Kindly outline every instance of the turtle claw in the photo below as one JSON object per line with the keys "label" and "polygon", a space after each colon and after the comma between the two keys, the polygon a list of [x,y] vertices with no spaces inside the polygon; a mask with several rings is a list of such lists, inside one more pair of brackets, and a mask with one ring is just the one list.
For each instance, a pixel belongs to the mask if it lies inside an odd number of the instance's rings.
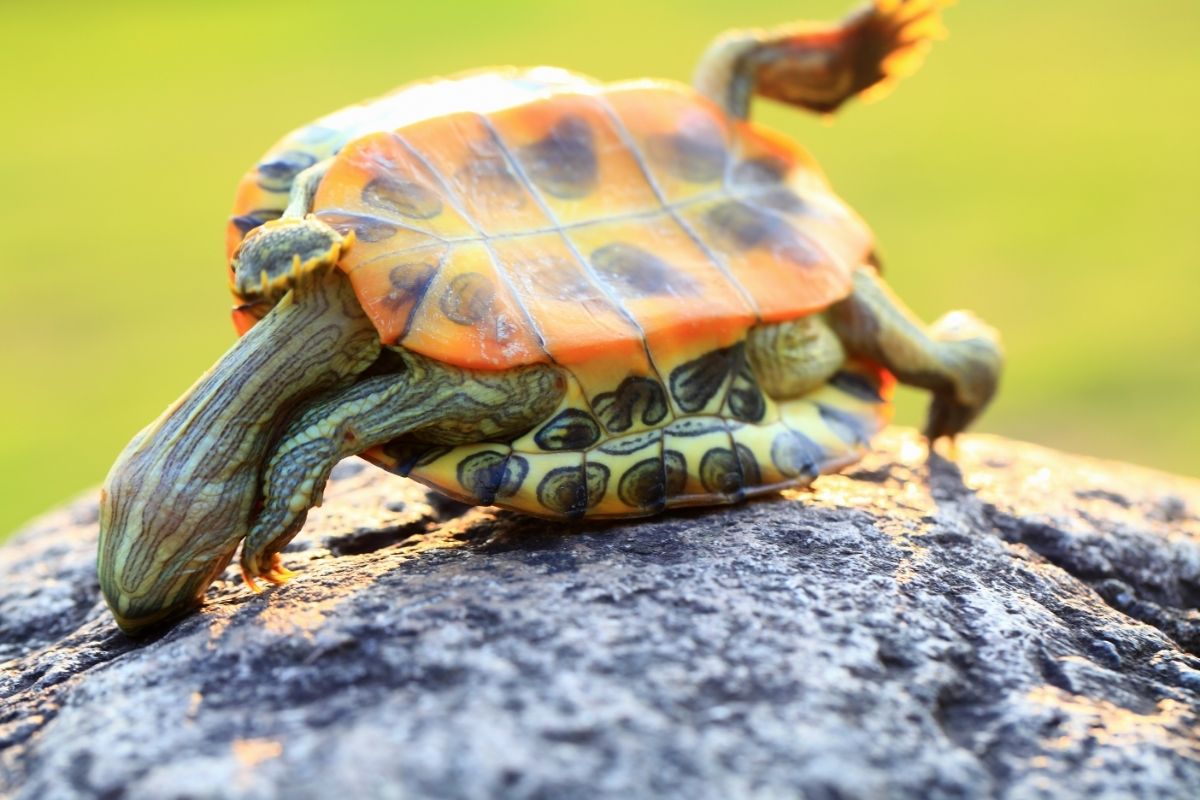
{"label": "turtle claw", "polygon": [[255,576],[250,573],[245,564],[241,564],[241,575],[246,586],[255,594],[262,594],[263,588],[257,581]]}
{"label": "turtle claw", "polygon": [[258,580],[260,578],[273,585],[277,586],[282,585],[297,575],[297,573],[283,566],[281,557],[279,553],[271,553],[267,568],[263,569],[260,557],[242,557],[241,571],[243,579],[248,588],[256,594],[262,593],[263,589]]}
{"label": "turtle claw", "polygon": [[263,574],[263,578],[274,585],[282,585],[297,575],[297,573],[283,566],[280,554],[276,553],[271,556],[271,567]]}

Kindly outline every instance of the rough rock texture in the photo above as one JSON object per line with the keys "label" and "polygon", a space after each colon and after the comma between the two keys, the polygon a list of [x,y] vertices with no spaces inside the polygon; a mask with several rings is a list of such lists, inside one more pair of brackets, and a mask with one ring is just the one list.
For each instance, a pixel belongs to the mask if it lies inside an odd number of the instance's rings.
{"label": "rough rock texture", "polygon": [[399,797],[571,797],[620,796],[872,798],[1200,797],[1200,484],[1135,468],[1080,459],[993,438],[966,437],[955,463],[932,457],[911,432],[889,431],[876,454],[848,474],[821,479],[815,489],[727,509],[686,512],[620,525],[562,526],[440,501],[420,487],[352,462],[341,466],[326,499],[286,558],[301,574],[285,587],[255,597],[229,570],[203,610],[152,640],[135,642],[118,633],[99,600],[93,569],[97,510],[91,498],[44,518],[0,552],[0,793],[20,798]]}

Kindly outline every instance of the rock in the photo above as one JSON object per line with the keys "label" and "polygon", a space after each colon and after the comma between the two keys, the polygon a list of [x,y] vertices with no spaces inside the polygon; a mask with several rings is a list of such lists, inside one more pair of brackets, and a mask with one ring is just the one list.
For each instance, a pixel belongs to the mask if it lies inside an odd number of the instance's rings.
{"label": "rock", "polygon": [[956,464],[926,453],[912,431],[888,431],[873,454],[846,475],[821,478],[814,489],[738,506],[683,512],[621,524],[567,526],[433,500],[417,485],[348,461],[285,560],[301,573],[290,584],[255,597],[229,569],[202,610],[152,640],[132,641],[118,632],[99,599],[94,573],[96,506],[87,498],[34,524],[0,552],[0,797],[37,798],[402,797],[692,797],[926,798],[1199,797],[1200,785],[1200,483],[982,436],[963,439]]}

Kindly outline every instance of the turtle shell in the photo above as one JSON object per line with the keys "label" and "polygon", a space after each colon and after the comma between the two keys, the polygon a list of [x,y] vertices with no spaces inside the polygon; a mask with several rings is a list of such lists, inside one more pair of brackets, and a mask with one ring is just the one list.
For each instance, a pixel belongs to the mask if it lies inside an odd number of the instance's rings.
{"label": "turtle shell", "polygon": [[[833,194],[810,156],[794,142],[757,124],[728,118],[713,104],[685,85],[660,80],[602,84],[564,71],[546,69],[487,72],[410,86],[374,102],[345,109],[285,137],[241,183],[228,234],[229,254],[250,229],[280,214],[297,172],[335,154],[314,200],[313,214],[338,230],[357,234],[341,263],[382,340],[451,364],[496,370],[549,360],[579,372],[630,377],[671,374],[675,366],[740,342],[750,325],[793,318],[820,310],[849,294],[852,269],[868,259],[873,239],[864,222]],[[254,322],[234,315],[242,331]]]}
{"label": "turtle shell", "polygon": [[[870,257],[870,230],[832,192],[810,157],[793,142],[756,124],[731,119],[689,87],[655,80],[606,85],[567,72],[543,69],[493,71],[412,86],[373,102],[338,112],[284,138],[242,182],[229,232],[230,255],[247,231],[283,212],[295,174],[318,161],[334,157],[315,195],[312,213],[355,240],[339,261],[384,343],[468,368],[498,370],[541,361],[566,367],[566,394],[544,422],[513,440],[436,446],[401,438],[362,454],[370,461],[466,501],[558,518],[631,516],[683,505],[724,503],[809,480],[854,460],[887,416],[888,378],[876,365],[849,362],[825,387],[781,403],[759,390],[743,345],[749,327],[821,311],[850,292],[852,270]],[[243,332],[263,310],[258,305],[234,312]]]}

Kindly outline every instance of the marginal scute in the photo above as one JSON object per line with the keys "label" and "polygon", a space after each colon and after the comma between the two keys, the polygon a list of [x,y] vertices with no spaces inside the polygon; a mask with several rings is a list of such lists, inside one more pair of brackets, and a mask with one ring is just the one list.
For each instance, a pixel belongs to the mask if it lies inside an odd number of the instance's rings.
{"label": "marginal scute", "polygon": [[595,136],[588,122],[580,116],[567,113],[559,119],[542,139],[519,150],[518,158],[531,181],[539,188],[556,197],[564,199],[577,199],[587,196],[595,187],[598,180],[598,161],[595,149]]}
{"label": "marginal scute", "polygon": [[770,455],[773,463],[780,473],[787,478],[794,478],[802,476],[815,476],[819,471],[819,466],[824,456],[822,448],[805,435],[793,430],[780,431],[772,442]]}
{"label": "marginal scute", "polygon": [[614,242],[595,249],[591,254],[589,260],[596,272],[610,288],[623,298],[632,298],[651,295],[668,294],[676,295],[695,294],[698,288],[695,281],[687,275],[676,269],[659,256],[635,245],[625,242]]}
{"label": "marginal scute", "polygon": [[662,386],[654,379],[635,376],[626,377],[615,391],[599,394],[592,400],[592,407],[606,429],[613,432],[622,432],[632,427],[636,418],[646,425],[656,425],[666,418],[668,410]]}
{"label": "marginal scute", "polygon": [[439,302],[443,314],[451,321],[457,324],[467,326],[476,324],[491,316],[496,298],[496,288],[490,278],[479,273],[470,272],[458,275],[450,283]]}
{"label": "marginal scute", "polygon": [[437,193],[428,187],[415,182],[401,179],[386,173],[373,178],[362,188],[362,201],[373,208],[408,218],[423,220],[438,216],[443,210],[443,201]]}
{"label": "marginal scute", "polygon": [[569,408],[562,411],[536,433],[534,438],[535,442],[541,449],[549,451],[582,450],[589,448],[601,438],[601,431],[596,421],[587,412],[577,409]]}
{"label": "marginal scute", "polygon": [[537,489],[538,501],[546,508],[553,512],[574,518],[582,516],[588,508],[597,504],[602,498],[606,490],[610,472],[607,467],[598,463],[587,463],[586,468],[579,466],[561,467],[551,470],[544,476]]}
{"label": "marginal scute", "polygon": [[510,497],[516,494],[528,473],[530,464],[518,455],[485,450],[466,457],[459,465],[457,471],[458,482],[463,489],[480,504],[485,505],[491,504],[495,499]]}

